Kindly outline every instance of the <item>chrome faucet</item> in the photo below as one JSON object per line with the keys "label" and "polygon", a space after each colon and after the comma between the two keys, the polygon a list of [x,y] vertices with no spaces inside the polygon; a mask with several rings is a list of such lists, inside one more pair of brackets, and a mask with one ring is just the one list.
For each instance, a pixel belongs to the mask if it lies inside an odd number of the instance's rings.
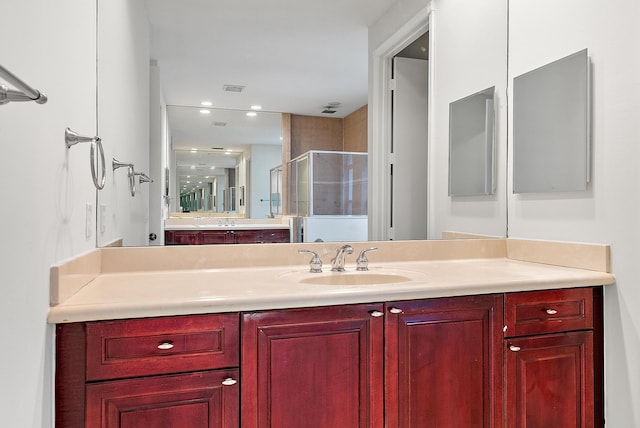
{"label": "chrome faucet", "polygon": [[366,256],[366,253],[370,251],[374,251],[378,249],[377,247],[370,247],[372,248],[365,249],[361,251],[356,261],[356,270],[359,271],[367,271],[368,269],[368,260]]}
{"label": "chrome faucet", "polygon": [[332,271],[343,272],[345,264],[345,254],[353,254],[353,247],[347,244],[337,248],[336,254],[331,261],[332,265]]}
{"label": "chrome faucet", "polygon": [[317,253],[317,252],[310,250],[304,249],[300,249],[297,251],[301,254],[312,254],[312,258],[309,263],[311,273],[321,273],[322,271],[322,262]]}

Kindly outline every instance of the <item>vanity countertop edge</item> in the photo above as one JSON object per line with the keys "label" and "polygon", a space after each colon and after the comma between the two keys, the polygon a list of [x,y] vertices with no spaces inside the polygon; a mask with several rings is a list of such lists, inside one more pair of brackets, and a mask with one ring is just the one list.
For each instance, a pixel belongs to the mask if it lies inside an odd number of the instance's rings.
{"label": "vanity countertop edge", "polygon": [[[51,270],[49,324],[117,319],[262,310],[375,302],[606,285],[616,283],[610,267],[610,247],[606,245],[540,241],[505,238],[461,240],[353,242],[354,254],[348,256],[345,273],[330,272],[330,259],[339,243],[275,244],[115,248],[100,248],[53,266]],[[340,275],[356,276],[365,273],[354,271],[358,251],[377,246],[378,251],[367,253],[371,275],[397,275],[404,281],[369,284],[342,284]],[[300,247],[317,251],[324,263],[322,274],[309,273],[309,255],[297,254]],[[328,284],[307,283],[322,277]]]}

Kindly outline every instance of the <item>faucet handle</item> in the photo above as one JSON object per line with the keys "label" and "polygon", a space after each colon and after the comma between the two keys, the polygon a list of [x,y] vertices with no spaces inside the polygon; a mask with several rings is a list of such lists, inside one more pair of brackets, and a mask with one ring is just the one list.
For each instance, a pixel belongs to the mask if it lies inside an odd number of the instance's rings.
{"label": "faucet handle", "polygon": [[377,247],[370,247],[372,248],[365,249],[361,251],[356,261],[356,266],[357,264],[356,270],[359,271],[367,271],[368,269],[368,260],[366,256],[366,253],[370,251],[374,251],[378,249]]}
{"label": "faucet handle", "polygon": [[309,263],[310,267],[310,272],[313,273],[321,273],[322,271],[322,262],[317,252],[310,250],[304,249],[300,249],[297,251],[301,254],[312,254],[313,256],[311,259]]}

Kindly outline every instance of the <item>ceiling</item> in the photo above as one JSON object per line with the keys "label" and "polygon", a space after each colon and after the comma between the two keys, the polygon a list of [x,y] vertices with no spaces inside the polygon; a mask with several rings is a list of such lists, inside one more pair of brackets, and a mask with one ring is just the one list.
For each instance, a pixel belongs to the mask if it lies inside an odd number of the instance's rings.
{"label": "ceiling", "polygon": [[[332,117],[344,117],[367,103],[368,44],[368,26],[375,22],[396,0],[146,0],[152,33],[151,55],[158,63],[166,104],[198,107],[203,100],[211,101],[214,108],[245,110],[256,103],[268,111],[323,116],[321,112],[328,103],[340,103]],[[245,86],[241,93],[223,91],[225,84]]]}
{"label": "ceiling", "polygon": [[[397,0],[145,0],[151,29],[151,59],[157,62],[171,130],[172,147],[176,152],[177,175],[182,189],[192,189],[237,164],[237,157],[252,144],[281,144],[281,112],[341,118],[368,103],[368,27],[379,19]],[[255,117],[245,117],[253,104],[262,106]],[[242,92],[224,91],[224,85],[244,86]],[[333,114],[321,113],[330,104],[336,105]],[[234,150],[229,155],[212,147]],[[209,101],[212,105],[202,108],[201,101]],[[202,109],[211,110],[209,114],[200,113]]]}

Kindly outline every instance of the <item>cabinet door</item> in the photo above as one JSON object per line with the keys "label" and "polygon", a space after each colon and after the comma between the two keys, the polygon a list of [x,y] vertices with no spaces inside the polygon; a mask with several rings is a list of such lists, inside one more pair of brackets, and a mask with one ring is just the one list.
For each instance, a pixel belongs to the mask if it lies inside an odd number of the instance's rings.
{"label": "cabinet door", "polygon": [[507,426],[515,428],[557,427],[570,428],[594,428],[594,394],[593,333],[589,331],[511,339],[505,341]]}
{"label": "cabinet door", "polygon": [[235,232],[235,237],[236,243],[241,244],[248,244],[263,243],[262,232],[261,230],[239,230]]}
{"label": "cabinet door", "polygon": [[391,427],[485,428],[502,426],[502,296],[485,296],[461,297],[390,303],[386,304],[385,357],[385,382],[386,426]]}
{"label": "cabinet door", "polygon": [[229,233],[234,231],[220,230],[204,230],[200,232],[200,244],[219,244],[234,243],[235,239],[235,234]]}
{"label": "cabinet door", "polygon": [[381,304],[372,304],[264,312],[245,314],[242,332],[242,427],[315,428],[378,428],[383,426],[383,321]]}
{"label": "cabinet door", "polygon": [[199,232],[195,231],[165,231],[165,245],[195,245],[199,244]]}
{"label": "cabinet door", "polygon": [[129,428],[152,427],[192,428],[237,428],[239,424],[239,395],[238,384],[232,382],[238,379],[238,370],[199,372],[182,375],[141,378],[91,384],[86,387],[86,428]]}

